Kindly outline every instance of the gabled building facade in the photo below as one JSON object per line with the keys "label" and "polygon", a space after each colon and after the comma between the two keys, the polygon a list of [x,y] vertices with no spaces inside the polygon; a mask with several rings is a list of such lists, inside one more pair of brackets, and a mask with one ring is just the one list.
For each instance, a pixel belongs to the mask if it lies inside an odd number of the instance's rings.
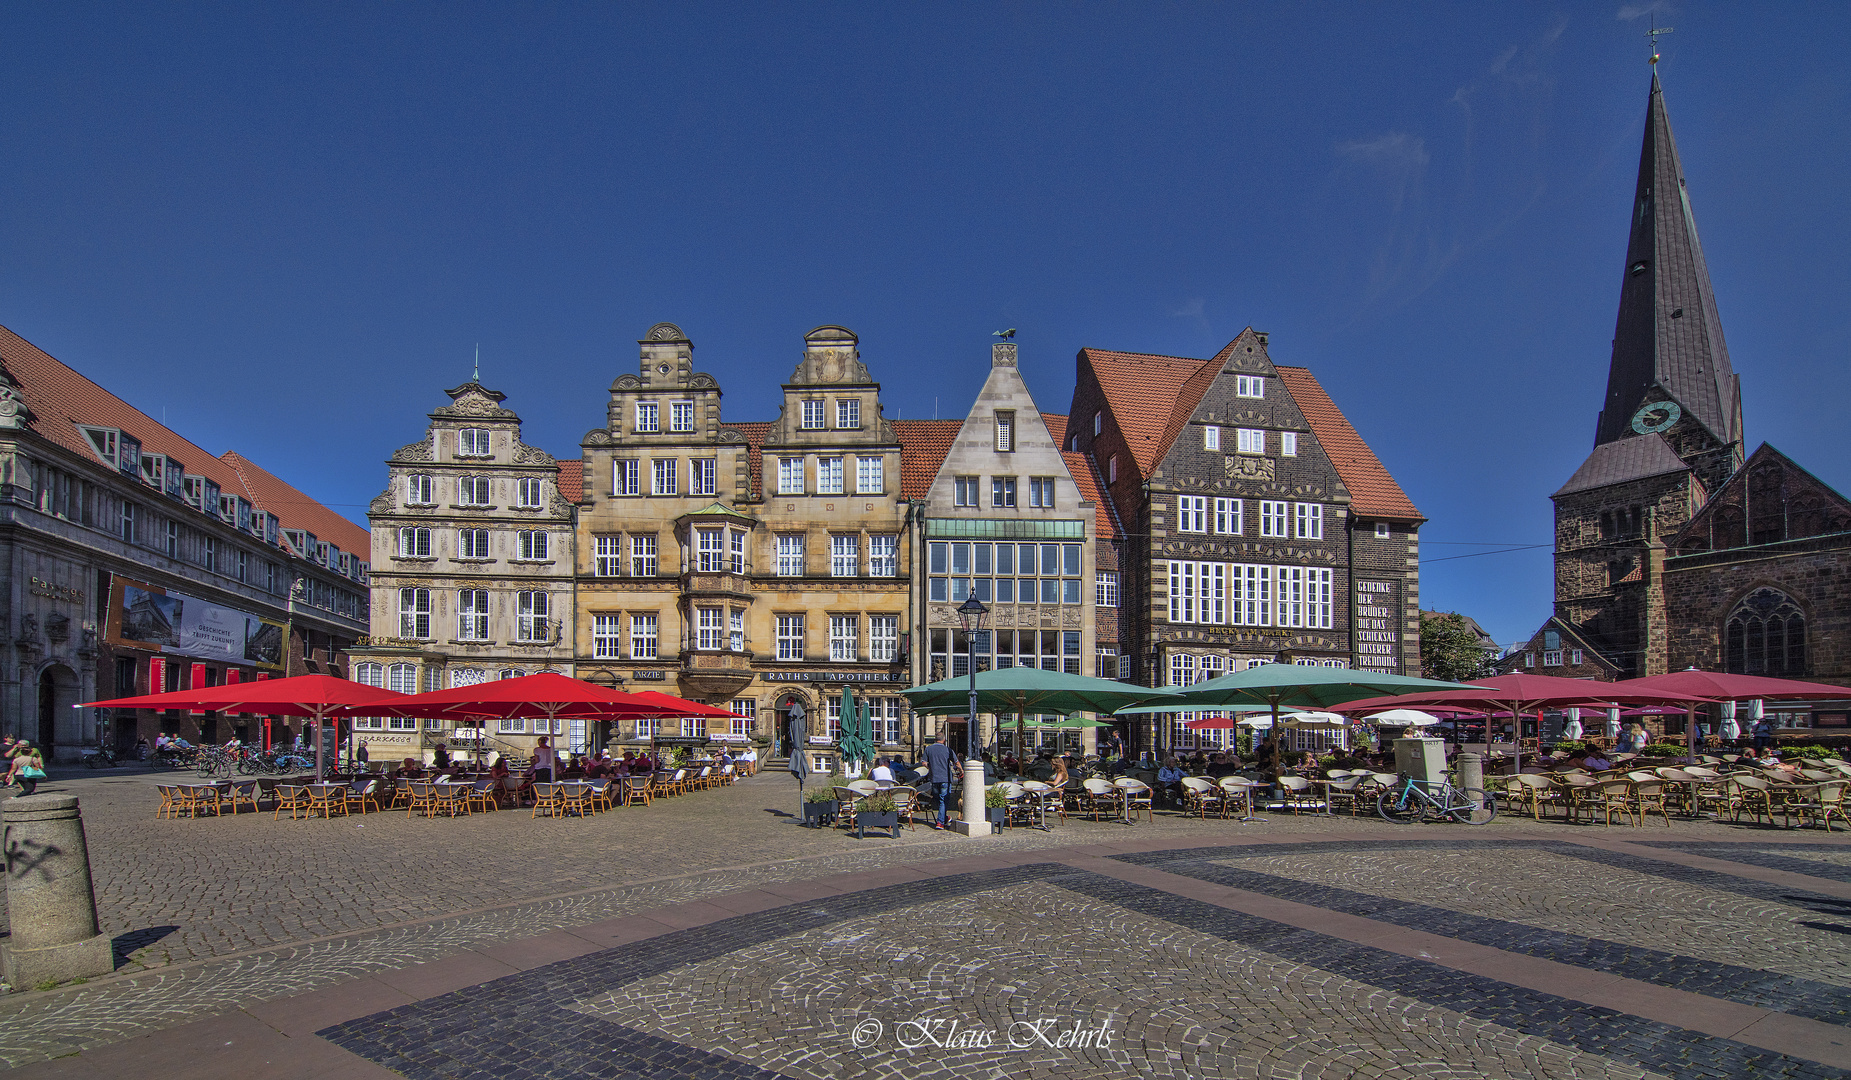
{"label": "gabled building facade", "polygon": [[[1209,360],[1083,349],[1079,354],[1075,397],[1066,423],[1070,450],[1084,454],[1101,477],[1127,539],[1122,548],[1122,645],[1132,678],[1150,685],[1185,685],[1264,661],[1321,664],[1418,674],[1418,527],[1424,520],[1308,370],[1274,365],[1265,335],[1248,329]],[[1134,725],[1133,745],[1163,749],[1196,744],[1193,734],[1173,721]]]}
{"label": "gabled building facade", "polygon": [[237,453],[212,455],[17,336],[0,327],[0,578],[4,578],[0,641],[11,661],[0,666],[0,730],[35,742],[62,762],[102,743],[124,752],[166,730],[196,742],[287,740],[302,721],[216,714],[70,708],[83,701],[346,669],[346,650],[364,632],[369,550],[367,532]]}
{"label": "gabled building facade", "polygon": [[[993,344],[990,372],[914,514],[915,547],[925,558],[914,576],[922,646],[916,678],[922,682],[968,674],[973,655],[979,670],[1023,666],[1097,676],[1094,545],[1095,506],[1074,480],[1058,440],[1064,423],[1046,424],[1020,374],[1014,342]],[[1080,732],[1042,732],[1005,722],[1001,731],[984,730],[982,744],[1016,752],[1047,746],[1081,751]],[[986,630],[971,638],[962,627],[957,608],[971,596],[989,609]],[[953,743],[964,746],[969,733],[966,720],[949,721]]]}
{"label": "gabled building facade", "polygon": [[[352,653],[351,678],[407,693],[462,686],[544,671],[572,672],[574,509],[561,467],[552,456],[522,441],[519,415],[501,405],[506,396],[472,381],[445,392],[451,403],[431,411],[425,437],[401,448],[387,461],[388,487],[370,505],[374,574],[369,634]],[[452,724],[415,719],[363,718],[353,724],[354,739],[367,741],[370,754],[382,759],[419,758],[439,740],[455,740]],[[525,719],[497,722],[486,731],[487,747],[527,754],[542,734],[568,734],[541,730]]]}

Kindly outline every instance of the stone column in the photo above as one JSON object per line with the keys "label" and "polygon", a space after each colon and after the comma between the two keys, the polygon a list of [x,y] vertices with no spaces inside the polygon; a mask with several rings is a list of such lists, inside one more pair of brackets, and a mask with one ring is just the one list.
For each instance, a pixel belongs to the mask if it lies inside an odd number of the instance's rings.
{"label": "stone column", "polygon": [[0,817],[4,822],[5,881],[10,938],[0,951],[5,980],[17,991],[45,983],[109,974],[114,968],[111,940],[99,931],[85,836],[77,797],[69,795],[47,794],[13,798],[0,805]]}

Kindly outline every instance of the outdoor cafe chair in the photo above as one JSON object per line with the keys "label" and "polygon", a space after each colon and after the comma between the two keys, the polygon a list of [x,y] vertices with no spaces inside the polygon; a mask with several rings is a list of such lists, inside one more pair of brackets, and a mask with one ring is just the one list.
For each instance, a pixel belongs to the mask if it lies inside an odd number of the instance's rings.
{"label": "outdoor cafe chair", "polygon": [[619,777],[622,796],[622,805],[651,805],[653,793],[647,777],[633,777]]}
{"label": "outdoor cafe chair", "polygon": [[1733,822],[1739,824],[1741,816],[1746,810],[1754,821],[1759,821],[1764,814],[1772,825],[1772,806],[1769,798],[1767,782],[1760,777],[1746,773],[1741,773],[1725,777],[1722,783],[1723,800],[1720,809],[1730,812]]}
{"label": "outdoor cafe chair", "polygon": [[1102,812],[1117,813],[1122,793],[1109,781],[1099,777],[1087,778],[1083,783],[1087,806],[1092,811],[1094,821],[1100,820]]}
{"label": "outdoor cafe chair", "polygon": [[546,816],[551,817],[561,816],[564,811],[564,801],[560,784],[552,782],[537,782],[533,785],[534,799],[532,817]]}
{"label": "outdoor cafe chair", "polygon": [[1633,802],[1634,810],[1641,822],[1646,814],[1656,811],[1661,815],[1667,828],[1671,825],[1664,780],[1655,780],[1634,782],[1631,798]]}
{"label": "outdoor cafe chair", "polygon": [[495,777],[484,777],[476,780],[463,795],[467,808],[472,811],[479,809],[485,812],[493,811],[499,808],[498,792],[499,782]]}
{"label": "outdoor cafe chair", "polygon": [[1277,782],[1282,798],[1282,803],[1296,813],[1299,807],[1312,805],[1315,800],[1313,795],[1311,782],[1303,777],[1291,776],[1279,776]]}
{"label": "outdoor cafe chair", "polygon": [[1226,776],[1216,782],[1223,792],[1224,817],[1236,801],[1240,804],[1243,819],[1252,817],[1254,812],[1254,790],[1258,785],[1250,779],[1239,776]]}
{"label": "outdoor cafe chair", "polygon": [[582,817],[589,817],[594,811],[594,795],[599,785],[594,781],[571,781],[564,785],[563,799],[566,812]]}
{"label": "outdoor cafe chair", "polygon": [[238,811],[239,804],[248,801],[254,813],[259,811],[258,802],[259,798],[258,783],[256,779],[232,782],[223,793],[224,800],[230,805],[234,816]]}
{"label": "outdoor cafe chair", "polygon": [[1800,774],[1803,778],[1817,782],[1831,781],[1839,778],[1836,773],[1817,769],[1801,769]]}
{"label": "outdoor cafe chair", "polygon": [[293,820],[308,810],[310,803],[307,785],[297,784],[278,784],[275,790],[277,795],[273,821],[285,810],[289,811]]}
{"label": "outdoor cafe chair", "polygon": [[344,792],[347,813],[357,808],[364,813],[369,806],[376,812],[380,809],[377,799],[378,780],[374,779],[355,780]]}
{"label": "outdoor cafe chair", "polygon": [[1127,821],[1133,821],[1141,810],[1147,821],[1154,820],[1153,791],[1151,787],[1140,780],[1129,777],[1121,777],[1114,783],[1123,793],[1123,804]]}
{"label": "outdoor cafe chair", "polygon": [[1623,778],[1597,781],[1597,803],[1603,814],[1603,824],[1610,826],[1617,812],[1627,824],[1638,825],[1632,794],[1633,783]]}
{"label": "outdoor cafe chair", "polygon": [[863,793],[851,786],[834,786],[833,790],[838,807],[838,821],[852,826],[856,803],[865,797]]}
{"label": "outdoor cafe chair", "polygon": [[1364,776],[1352,775],[1325,782],[1325,797],[1327,807],[1333,814],[1340,804],[1347,808],[1354,817],[1361,811]]}
{"label": "outdoor cafe chair", "polygon": [[1807,796],[1788,801],[1788,810],[1803,826],[1809,822],[1823,823],[1828,832],[1832,831],[1831,820],[1834,816],[1851,826],[1851,819],[1847,819],[1844,809],[1844,793],[1847,786],[1851,786],[1851,781],[1835,780],[1814,785]]}
{"label": "outdoor cafe chair", "polygon": [[346,796],[347,790],[345,784],[331,783],[324,783],[309,786],[307,811],[312,816],[321,816],[328,819],[337,814],[345,816],[347,811]]}
{"label": "outdoor cafe chair", "polygon": [[1571,822],[1578,821],[1582,812],[1586,811],[1590,822],[1601,801],[1598,789],[1598,782],[1583,771],[1569,771],[1556,779],[1567,819]]}
{"label": "outdoor cafe chair", "polygon": [[917,807],[918,791],[910,787],[896,786],[887,791],[894,802],[899,819],[909,830],[914,827],[913,814]]}
{"label": "outdoor cafe chair", "polygon": [[435,786],[431,781],[414,780],[401,782],[401,786],[405,791],[408,816],[422,812],[427,817],[434,815],[436,803]]}
{"label": "outdoor cafe chair", "polygon": [[156,785],[156,789],[162,799],[157,811],[157,818],[173,817],[177,818],[185,798],[175,785]]}
{"label": "outdoor cafe chair", "polygon": [[621,786],[615,778],[605,780],[593,786],[589,796],[591,807],[594,811],[608,810],[617,805]]}
{"label": "outdoor cafe chair", "polygon": [[1021,782],[1028,798],[1033,800],[1037,819],[1041,828],[1047,829],[1047,814],[1051,808],[1064,822],[1065,818],[1064,800],[1059,792],[1046,782],[1033,780]]}
{"label": "outdoor cafe chair", "polygon": [[1001,792],[1005,801],[1004,826],[1018,824],[1029,825],[1032,803],[1026,799],[1026,791],[1019,782],[1012,781],[1001,781],[996,786]]}
{"label": "outdoor cafe chair", "polygon": [[1185,811],[1194,810],[1199,818],[1206,818],[1211,807],[1217,812],[1218,816],[1225,817],[1225,800],[1223,790],[1210,780],[1201,777],[1185,776],[1181,781],[1183,789]]}

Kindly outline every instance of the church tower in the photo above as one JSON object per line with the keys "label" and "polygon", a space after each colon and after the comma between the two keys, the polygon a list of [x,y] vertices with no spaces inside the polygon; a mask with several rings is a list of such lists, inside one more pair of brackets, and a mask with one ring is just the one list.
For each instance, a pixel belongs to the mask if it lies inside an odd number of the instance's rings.
{"label": "church tower", "polygon": [[1553,498],[1556,510],[1556,615],[1575,626],[1629,677],[1665,671],[1666,644],[1661,602],[1655,602],[1665,550],[1662,540],[1679,530],[1743,463],[1743,441],[1739,380],[1732,369],[1660,83],[1653,73],[1605,398],[1597,423],[1593,452]]}

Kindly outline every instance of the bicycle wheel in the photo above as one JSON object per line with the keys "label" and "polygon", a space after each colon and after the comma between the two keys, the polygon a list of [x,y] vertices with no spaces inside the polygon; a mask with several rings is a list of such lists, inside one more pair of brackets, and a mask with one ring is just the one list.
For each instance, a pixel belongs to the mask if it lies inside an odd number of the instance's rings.
{"label": "bicycle wheel", "polygon": [[196,774],[203,778],[208,778],[212,776],[215,770],[214,764],[209,758],[201,757],[197,761],[194,767]]}
{"label": "bicycle wheel", "polygon": [[[1448,816],[1452,821],[1472,825],[1481,825],[1489,823],[1496,815],[1496,805],[1494,796],[1480,789],[1456,789],[1454,793],[1454,807],[1448,811]],[[1458,805],[1464,803],[1469,805]]]}
{"label": "bicycle wheel", "polygon": [[1424,815],[1425,805],[1419,798],[1402,791],[1384,791],[1378,796],[1376,809],[1379,816],[1385,821],[1396,824],[1414,824],[1421,820]]}

